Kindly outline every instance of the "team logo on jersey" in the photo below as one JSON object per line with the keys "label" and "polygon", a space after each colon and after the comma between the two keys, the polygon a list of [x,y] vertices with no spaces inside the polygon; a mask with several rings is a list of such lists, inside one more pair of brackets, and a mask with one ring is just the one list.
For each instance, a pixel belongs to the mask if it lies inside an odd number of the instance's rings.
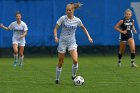
{"label": "team logo on jersey", "polygon": [[126,26],[131,25],[132,25],[132,22],[128,23],[124,23]]}
{"label": "team logo on jersey", "polygon": [[67,29],[71,29],[75,30],[77,27],[78,26],[73,26],[62,24],[63,27]]}

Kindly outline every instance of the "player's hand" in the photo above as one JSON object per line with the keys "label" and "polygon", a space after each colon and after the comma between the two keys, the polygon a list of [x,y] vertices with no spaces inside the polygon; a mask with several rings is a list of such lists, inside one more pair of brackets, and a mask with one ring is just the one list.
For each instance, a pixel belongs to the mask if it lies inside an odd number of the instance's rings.
{"label": "player's hand", "polygon": [[136,34],[137,34],[137,31],[135,30],[132,31]]}
{"label": "player's hand", "polygon": [[88,39],[90,43],[94,43],[93,42],[92,38],[90,38]]}
{"label": "player's hand", "polygon": [[24,35],[20,35],[19,39],[20,37],[20,39],[24,37]]}
{"label": "player's hand", "polygon": [[55,42],[58,43],[59,41],[58,37],[55,37]]}
{"label": "player's hand", "polygon": [[1,24],[0,23],[0,27],[3,27],[5,25]]}
{"label": "player's hand", "polygon": [[127,30],[123,30],[125,31],[122,31],[122,34],[127,34]]}

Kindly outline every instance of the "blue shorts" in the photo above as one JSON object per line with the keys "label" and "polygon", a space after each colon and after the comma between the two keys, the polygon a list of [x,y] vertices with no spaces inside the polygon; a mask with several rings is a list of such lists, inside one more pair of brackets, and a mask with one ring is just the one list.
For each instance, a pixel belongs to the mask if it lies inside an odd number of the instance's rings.
{"label": "blue shorts", "polygon": [[127,39],[133,38],[133,35],[132,34],[128,34],[124,35],[125,34],[120,34],[120,36],[119,40],[123,42],[127,42],[129,40]]}

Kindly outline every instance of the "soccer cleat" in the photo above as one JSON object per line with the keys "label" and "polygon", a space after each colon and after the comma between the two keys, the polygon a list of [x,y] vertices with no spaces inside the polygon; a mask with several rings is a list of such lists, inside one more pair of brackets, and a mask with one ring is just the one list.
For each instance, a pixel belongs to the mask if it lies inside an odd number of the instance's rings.
{"label": "soccer cleat", "polygon": [[121,67],[121,63],[119,61],[118,63],[118,67]]}
{"label": "soccer cleat", "polygon": [[72,76],[72,80],[74,80],[76,77],[77,76]]}
{"label": "soccer cleat", "polygon": [[19,64],[19,67],[23,67],[23,64]]}
{"label": "soccer cleat", "polygon": [[59,84],[59,80],[56,80],[55,83],[58,84]]}
{"label": "soccer cleat", "polygon": [[17,67],[16,66],[18,62],[14,61],[13,67]]}
{"label": "soccer cleat", "polygon": [[131,66],[132,67],[138,68],[138,64],[137,66],[136,63],[132,63]]}
{"label": "soccer cleat", "polygon": [[20,62],[19,66],[22,67],[23,66],[23,62]]}

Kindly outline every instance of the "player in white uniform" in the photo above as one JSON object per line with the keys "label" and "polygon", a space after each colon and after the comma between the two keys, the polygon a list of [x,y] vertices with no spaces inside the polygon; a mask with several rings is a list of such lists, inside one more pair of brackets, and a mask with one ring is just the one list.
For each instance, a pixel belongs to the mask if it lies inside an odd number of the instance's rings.
{"label": "player in white uniform", "polygon": [[[76,73],[78,69],[78,59],[77,46],[75,37],[75,33],[77,26],[81,27],[84,32],[87,36],[89,41],[91,42],[89,43],[93,43],[93,41],[89,34],[87,30],[82,23],[80,19],[74,16],[74,11],[75,9],[80,7],[82,5],[79,3],[71,3],[66,6],[66,13],[67,15],[62,16],[57,22],[57,23],[54,29],[54,34],[55,42],[58,43],[59,41],[58,52],[58,56],[59,60],[56,70],[56,84],[60,83],[59,82],[59,78],[62,70],[62,67],[64,60],[65,53],[68,48],[68,50],[73,60],[72,71],[72,78],[73,80],[76,76]],[[58,41],[57,32],[57,31],[60,26],[62,26],[62,30],[60,35],[60,39]]]}
{"label": "player in white uniform", "polygon": [[14,62],[13,66],[15,67],[17,65],[18,61],[18,45],[19,47],[19,63],[20,61],[19,66],[22,66],[23,64],[23,60],[24,56],[23,52],[24,52],[25,41],[25,37],[27,33],[28,28],[26,24],[27,23],[24,23],[21,19],[21,13],[17,12],[16,13],[16,21],[13,22],[7,27],[2,24],[0,24],[0,28],[1,27],[6,30],[12,30],[13,31],[13,35],[12,40],[13,44],[14,56]]}

